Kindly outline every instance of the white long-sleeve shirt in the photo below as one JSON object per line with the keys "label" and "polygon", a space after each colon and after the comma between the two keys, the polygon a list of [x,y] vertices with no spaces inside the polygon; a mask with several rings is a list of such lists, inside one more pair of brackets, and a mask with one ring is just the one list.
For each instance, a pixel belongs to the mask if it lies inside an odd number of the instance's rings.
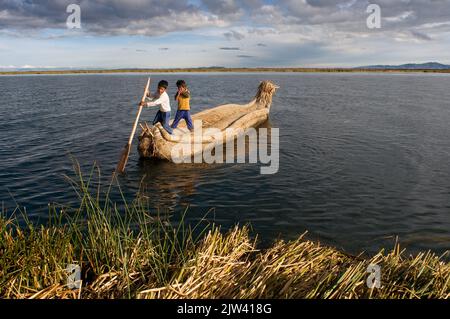
{"label": "white long-sleeve shirt", "polygon": [[167,93],[165,92],[158,96],[158,94],[155,94],[153,99],[152,101],[147,103],[147,107],[155,106],[159,106],[160,111],[163,112],[170,112],[171,110],[170,103],[170,99]]}

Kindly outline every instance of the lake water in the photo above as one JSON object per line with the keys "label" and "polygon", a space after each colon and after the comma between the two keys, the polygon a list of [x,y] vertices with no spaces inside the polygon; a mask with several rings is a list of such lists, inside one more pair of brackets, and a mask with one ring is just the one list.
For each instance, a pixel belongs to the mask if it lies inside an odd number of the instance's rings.
{"label": "lake water", "polygon": [[[401,244],[412,252],[429,249],[441,254],[450,247],[450,76],[419,74],[262,74],[153,74],[153,84],[164,78],[171,82],[170,97],[174,92],[174,82],[180,78],[185,79],[191,87],[193,112],[229,102],[247,103],[255,94],[259,81],[269,79],[282,86],[274,98],[269,125],[280,129],[280,169],[276,175],[260,175],[260,164],[195,165],[181,166],[164,162],[140,161],[134,146],[127,168],[127,174],[120,178],[121,185],[131,200],[142,182],[154,208],[171,211],[176,219],[189,205],[188,220],[195,223],[210,211],[209,217],[226,229],[237,223],[250,223],[266,245],[277,238],[294,239],[308,229],[310,238],[353,252],[365,251],[372,253],[383,247],[391,248],[397,235]],[[17,204],[24,206],[33,220],[46,219],[48,202],[73,203],[77,198],[62,175],[73,174],[71,154],[87,169],[96,161],[105,176],[109,176],[116,166],[122,148],[127,141],[146,79],[145,75],[118,74],[114,75],[16,76],[0,76],[0,199],[6,212],[12,212]],[[157,110],[144,109],[142,120],[151,121]]]}

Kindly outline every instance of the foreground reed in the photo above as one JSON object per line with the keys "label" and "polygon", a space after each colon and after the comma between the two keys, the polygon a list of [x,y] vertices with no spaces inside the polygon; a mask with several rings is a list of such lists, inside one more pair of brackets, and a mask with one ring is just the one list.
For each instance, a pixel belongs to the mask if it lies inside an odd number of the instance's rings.
{"label": "foreground reed", "polygon": [[[92,174],[86,182],[80,173],[76,186],[79,191],[80,204],[77,209],[52,210],[51,218],[46,225],[33,225],[23,215],[20,224],[17,217],[0,217],[0,298],[450,298],[450,264],[431,252],[421,253],[414,257],[408,255],[397,246],[390,252],[381,251],[371,258],[353,256],[308,240],[301,236],[296,240],[288,242],[278,241],[270,249],[258,250],[257,239],[251,239],[248,226],[236,227],[225,233],[213,225],[190,227],[182,221],[175,226],[160,215],[151,215],[145,201],[139,197],[131,203],[120,205],[109,200],[109,190],[103,195],[99,189],[92,190]],[[68,275],[66,269],[68,264],[80,265],[82,284],[78,289],[71,289],[67,284]],[[381,288],[367,288],[367,266],[375,264],[381,267]]]}

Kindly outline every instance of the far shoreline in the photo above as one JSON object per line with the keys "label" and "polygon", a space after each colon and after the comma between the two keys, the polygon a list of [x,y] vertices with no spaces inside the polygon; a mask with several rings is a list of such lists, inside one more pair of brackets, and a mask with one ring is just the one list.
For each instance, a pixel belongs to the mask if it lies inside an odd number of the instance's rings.
{"label": "far shoreline", "polygon": [[450,69],[398,69],[394,68],[390,69],[340,68],[221,68],[181,68],[159,69],[93,69],[63,70],[41,70],[19,71],[1,71],[0,75],[59,75],[82,74],[98,74],[143,73],[433,73],[446,74],[450,73]]}

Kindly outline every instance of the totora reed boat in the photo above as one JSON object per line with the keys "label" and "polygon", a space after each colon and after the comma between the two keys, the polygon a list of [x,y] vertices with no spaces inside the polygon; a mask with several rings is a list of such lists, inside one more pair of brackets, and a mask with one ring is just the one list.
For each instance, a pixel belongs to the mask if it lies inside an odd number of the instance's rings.
{"label": "totora reed boat", "polygon": [[279,87],[270,81],[263,81],[259,86],[255,97],[250,103],[241,105],[237,104],[228,104],[215,107],[192,115],[195,128],[193,132],[189,131],[182,120],[171,136],[159,123],[152,127],[146,125],[141,125],[142,131],[139,137],[138,150],[141,158],[156,158],[168,160],[174,162],[181,161],[186,158],[190,158],[206,151],[210,151],[215,147],[228,141],[236,139],[239,135],[244,134],[246,130],[252,127],[256,127],[268,120],[273,96],[275,92]]}

